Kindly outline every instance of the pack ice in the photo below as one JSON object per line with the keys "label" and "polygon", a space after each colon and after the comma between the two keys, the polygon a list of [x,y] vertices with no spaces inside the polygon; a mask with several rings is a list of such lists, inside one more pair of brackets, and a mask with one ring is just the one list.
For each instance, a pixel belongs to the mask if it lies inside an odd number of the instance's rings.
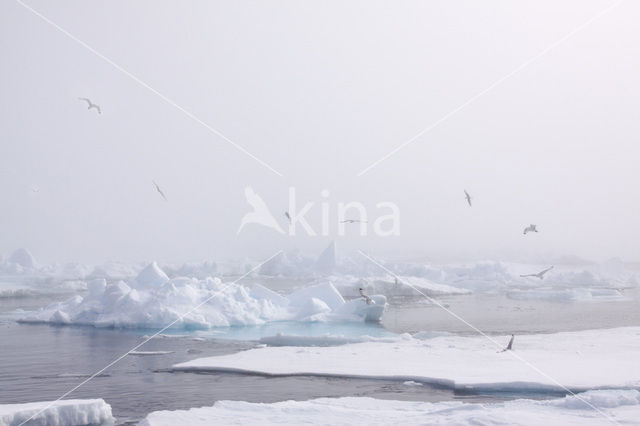
{"label": "pack ice", "polygon": [[[40,322],[60,324],[78,324],[102,327],[154,328],[166,326],[176,320],[173,328],[200,329],[222,326],[256,325],[272,321],[380,321],[386,305],[386,298],[381,295],[372,295],[376,304],[368,305],[361,299],[346,301],[329,281],[302,288],[284,297],[259,284],[254,284],[251,288],[233,283],[224,283],[218,278],[201,279],[180,277],[170,279],[154,261],[141,271],[135,279],[107,284],[103,278],[88,282],[88,293],[85,297],[77,295],[63,302],[54,303],[20,319],[24,322]],[[197,309],[193,309],[204,301],[208,301]]]}
{"label": "pack ice", "polygon": [[285,401],[267,404],[238,401],[218,401],[214,406],[172,411],[158,411],[150,413],[139,425],[144,426],[197,425],[221,424],[254,425],[274,424],[343,425],[435,424],[444,425],[573,425],[577,426],[613,424],[629,425],[636,424],[640,410],[640,393],[636,390],[603,390],[588,392],[563,398],[544,401],[522,399],[500,403],[488,403],[482,404],[453,401],[432,403],[425,402],[383,400],[364,397],[323,398],[306,401]]}

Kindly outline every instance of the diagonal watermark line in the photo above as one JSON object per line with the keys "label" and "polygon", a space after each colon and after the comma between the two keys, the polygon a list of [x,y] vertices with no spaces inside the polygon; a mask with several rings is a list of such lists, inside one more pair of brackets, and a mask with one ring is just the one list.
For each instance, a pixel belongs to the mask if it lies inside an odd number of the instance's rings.
{"label": "diagonal watermark line", "polygon": [[220,131],[203,121],[195,115],[155,89],[151,86],[109,58],[99,52],[86,43],[75,36],[51,20],[20,0],[16,0],[16,2],[61,32],[91,52],[111,65],[115,68],[177,109],[202,126],[233,146],[237,149],[277,175],[283,177],[283,174],[276,170],[264,161],[254,155],[246,149],[229,138]]}
{"label": "diagonal watermark line", "polygon": [[588,20],[576,27],[564,36],[531,58],[524,62],[507,74],[495,81],[483,90],[477,93],[470,98],[412,137],[358,173],[357,176],[360,177],[372,169],[424,135],[428,133],[450,118],[476,101],[500,85],[505,81],[517,74],[542,57],[565,42],[578,33],[622,3],[625,0],[618,0],[613,4],[604,9]]}
{"label": "diagonal watermark line", "polygon": [[23,422],[18,425],[19,426],[23,425],[52,406],[54,404],[67,396],[106,370],[120,361],[132,352],[136,350],[181,320],[186,316],[195,311],[228,288],[252,273],[263,265],[282,253],[282,249],[276,253],[251,269],[240,277],[216,291],[196,306],[180,316],[176,319],[146,339],[129,350],[83,381],[37,412]]}
{"label": "diagonal watermark line", "polygon": [[[404,284],[410,287],[424,297],[429,301],[444,310],[455,318],[463,323],[479,334],[484,337],[501,350],[503,346],[485,333],[440,303],[435,299],[430,297],[407,281],[404,280],[372,257],[360,250],[357,250],[360,254]],[[615,419],[572,391],[555,379],[513,351],[507,351],[512,356],[561,388],[584,403],[614,424],[619,424]]]}

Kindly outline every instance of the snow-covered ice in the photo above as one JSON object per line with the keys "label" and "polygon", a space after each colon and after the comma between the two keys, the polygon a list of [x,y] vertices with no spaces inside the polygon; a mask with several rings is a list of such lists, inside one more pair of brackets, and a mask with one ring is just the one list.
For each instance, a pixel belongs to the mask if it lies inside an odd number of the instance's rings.
{"label": "snow-covered ice", "polygon": [[33,402],[21,404],[0,404],[0,425],[16,426],[24,422],[34,415],[27,425],[73,426],[78,425],[108,425],[113,424],[115,420],[112,415],[111,406],[101,399],[91,399],[79,400],[62,400],[54,402]]}
{"label": "snow-covered ice", "polygon": [[[346,301],[330,282],[304,287],[285,297],[255,283],[252,288],[232,283],[223,283],[219,278],[207,278],[203,280],[181,277],[170,279],[154,261],[143,269],[134,280],[107,283],[105,279],[97,279],[87,283],[88,294],[84,296],[77,295],[66,301],[54,303],[36,312],[24,316],[21,320],[25,322],[42,322],[60,324],[75,324],[105,327],[153,328],[165,326],[176,321],[172,328],[201,329],[222,326],[255,325],[273,321],[379,321],[386,305],[386,297],[379,295],[372,295],[377,304],[367,305],[362,299]],[[195,311],[189,312],[204,301],[208,301]]]}
{"label": "snow-covered ice", "polygon": [[640,352],[640,327],[626,327],[624,328],[516,336],[513,351],[495,353],[509,341],[508,336],[492,337],[497,341],[496,345],[483,336],[465,337],[451,335],[420,339],[405,334],[396,342],[367,342],[325,347],[304,348],[294,347],[268,347],[249,350],[235,354],[196,359],[175,365],[173,370],[194,371],[225,371],[252,372],[269,375],[313,375],[343,377],[382,378],[437,384],[454,388],[471,388],[487,390],[519,391],[523,390],[562,391],[561,385],[575,391],[603,388],[640,388],[640,364],[637,359]]}
{"label": "snow-covered ice", "polygon": [[139,424],[143,426],[196,425],[221,424],[230,425],[299,424],[313,424],[350,425],[357,424],[380,425],[394,424],[519,425],[574,425],[578,426],[614,424],[613,418],[619,424],[628,425],[637,424],[640,413],[640,393],[636,390],[600,390],[553,400],[539,401],[523,399],[500,403],[482,404],[453,401],[436,403],[384,400],[363,397],[323,398],[306,401],[286,401],[268,404],[237,401],[218,401],[214,406],[174,411],[157,411],[151,413]]}

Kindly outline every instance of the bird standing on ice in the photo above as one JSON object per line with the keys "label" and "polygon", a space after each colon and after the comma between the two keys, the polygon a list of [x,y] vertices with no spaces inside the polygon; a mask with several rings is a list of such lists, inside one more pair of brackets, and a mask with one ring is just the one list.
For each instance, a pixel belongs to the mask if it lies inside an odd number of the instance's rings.
{"label": "bird standing on ice", "polygon": [[370,297],[365,294],[363,288],[359,288],[359,292],[362,297],[366,301],[367,305],[375,304],[375,303]]}
{"label": "bird standing on ice", "polygon": [[467,191],[465,189],[464,191],[466,200],[468,203],[471,208],[472,206],[471,197]]}
{"label": "bird standing on ice", "polygon": [[500,351],[497,352],[499,353],[504,352],[508,350],[512,350],[512,346],[514,341],[514,336],[512,333],[511,338],[507,346],[507,347]]}
{"label": "bird standing on ice", "polygon": [[535,224],[530,224],[529,226],[524,229],[523,234],[525,235],[529,232],[535,232],[537,233],[538,231]]}
{"label": "bird standing on ice", "polygon": [[100,106],[91,102],[91,100],[87,98],[83,98],[81,97],[77,99],[85,101],[88,103],[88,108],[86,109],[91,110],[89,109],[94,108],[97,110],[98,114],[101,114],[101,111]]}
{"label": "bird standing on ice", "polygon": [[547,272],[554,268],[554,266],[552,266],[550,267],[537,273],[531,274],[520,275],[520,277],[536,277],[542,280]]}

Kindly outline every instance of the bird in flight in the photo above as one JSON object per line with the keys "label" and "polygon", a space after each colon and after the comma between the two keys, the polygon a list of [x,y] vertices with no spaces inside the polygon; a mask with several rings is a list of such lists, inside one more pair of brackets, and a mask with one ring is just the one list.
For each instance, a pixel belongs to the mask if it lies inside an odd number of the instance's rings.
{"label": "bird in flight", "polygon": [[362,298],[366,301],[367,305],[375,304],[375,303],[370,297],[365,294],[363,288],[359,288],[359,292]]}
{"label": "bird in flight", "polygon": [[500,351],[497,352],[499,353],[504,352],[508,350],[512,350],[512,346],[514,341],[514,336],[512,333],[511,338],[507,346],[507,347]]}
{"label": "bird in flight", "polygon": [[40,189],[38,187],[32,186],[31,189],[32,192],[36,193],[40,191]]}
{"label": "bird in flight", "polygon": [[352,219],[348,219],[340,222],[341,223],[357,223],[355,222],[362,223],[367,223],[367,221],[358,220]]}
{"label": "bird in flight", "polygon": [[286,212],[285,210],[284,214],[288,220],[291,225],[292,221],[292,220],[290,215],[287,210]]}
{"label": "bird in flight", "polygon": [[553,266],[550,267],[537,273],[532,274],[528,274],[520,275],[520,277],[536,277],[542,280],[543,278],[544,280],[544,275],[549,271],[555,267]]}
{"label": "bird in flight", "polygon": [[524,229],[523,234],[525,235],[529,232],[535,232],[537,233],[538,231],[535,224],[530,224],[529,226]]}
{"label": "bird in flight", "polygon": [[91,102],[91,100],[87,98],[83,98],[81,97],[77,99],[81,100],[86,101],[88,105],[88,108],[86,109],[91,110],[89,109],[94,108],[97,110],[98,114],[101,114],[101,111],[100,106]]}
{"label": "bird in flight", "polygon": [[472,205],[471,198],[471,197],[467,191],[465,189],[464,191],[466,200],[471,208]]}
{"label": "bird in flight", "polygon": [[165,195],[158,185],[155,181],[152,181],[158,193],[162,196],[165,201],[168,201]]}

